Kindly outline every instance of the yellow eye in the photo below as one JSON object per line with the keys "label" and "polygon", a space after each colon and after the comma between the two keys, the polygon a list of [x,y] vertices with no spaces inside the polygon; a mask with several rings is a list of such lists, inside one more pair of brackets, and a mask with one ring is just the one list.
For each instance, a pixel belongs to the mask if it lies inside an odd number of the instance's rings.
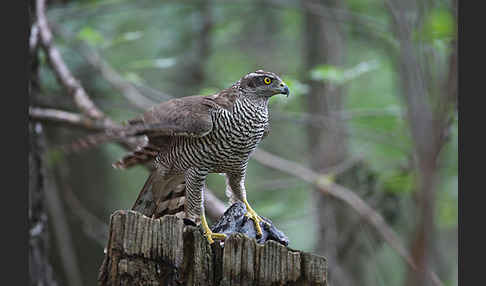
{"label": "yellow eye", "polygon": [[264,79],[264,83],[268,85],[271,83],[271,79],[269,77],[265,77]]}

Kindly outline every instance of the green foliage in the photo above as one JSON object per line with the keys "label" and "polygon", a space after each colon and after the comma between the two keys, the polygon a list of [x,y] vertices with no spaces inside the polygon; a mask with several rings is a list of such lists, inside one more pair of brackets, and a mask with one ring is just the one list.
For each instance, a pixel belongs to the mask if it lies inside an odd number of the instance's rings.
{"label": "green foliage", "polygon": [[136,84],[143,84],[144,82],[144,81],[137,73],[133,72],[127,72],[123,74],[123,75],[126,80]]}
{"label": "green foliage", "polygon": [[369,72],[379,67],[377,61],[370,61],[368,62],[362,62],[352,68],[346,69],[340,67],[329,65],[321,65],[312,70],[311,71],[311,78],[314,80],[327,81],[332,83],[343,84],[352,80],[360,76],[365,73]]}
{"label": "green foliage", "polygon": [[103,44],[104,40],[103,36],[97,31],[90,27],[86,26],[85,27],[81,29],[78,33],[77,38],[93,46],[98,46],[102,44]]}
{"label": "green foliage", "polygon": [[421,39],[426,41],[441,40],[450,40],[456,36],[456,25],[453,16],[449,10],[441,9],[434,9],[425,17],[424,24],[418,32],[417,37]]}
{"label": "green foliage", "polygon": [[385,191],[396,193],[400,195],[409,195],[412,191],[416,190],[416,177],[413,173],[404,171],[400,171],[392,169],[387,172],[385,171],[380,174],[381,178],[383,181]]}

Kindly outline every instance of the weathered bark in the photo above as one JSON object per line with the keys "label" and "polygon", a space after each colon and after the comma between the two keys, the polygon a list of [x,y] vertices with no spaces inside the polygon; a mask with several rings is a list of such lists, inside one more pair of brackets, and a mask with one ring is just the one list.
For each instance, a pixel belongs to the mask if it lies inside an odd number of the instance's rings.
{"label": "weathered bark", "polygon": [[222,246],[218,243],[209,245],[199,229],[193,226],[185,226],[182,220],[170,214],[159,219],[152,219],[133,211],[122,210],[114,213],[111,218],[109,239],[105,258],[101,267],[98,280],[100,285],[327,285],[327,263],[325,258],[318,256],[290,249],[274,241],[268,241],[264,244],[259,244],[254,240],[240,234],[231,235]]}

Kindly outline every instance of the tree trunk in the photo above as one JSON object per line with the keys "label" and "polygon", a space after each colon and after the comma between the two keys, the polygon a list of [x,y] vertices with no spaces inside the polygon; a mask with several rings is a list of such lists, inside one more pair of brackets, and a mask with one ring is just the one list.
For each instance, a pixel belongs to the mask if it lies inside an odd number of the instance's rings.
{"label": "tree trunk", "polygon": [[[304,22],[303,33],[305,42],[304,55],[305,71],[304,69],[305,80],[309,86],[309,90],[306,96],[308,112],[316,116],[326,118],[325,124],[309,124],[308,133],[309,150],[312,155],[310,160],[313,170],[319,173],[326,169],[338,166],[349,159],[348,143],[349,139],[347,125],[341,114],[343,109],[346,95],[346,86],[329,80],[314,80],[310,78],[311,71],[321,65],[331,65],[341,69],[345,63],[346,43],[342,26],[332,14],[337,9],[343,9],[344,2],[340,0],[328,0],[324,1],[310,0],[301,0],[304,11]],[[355,227],[362,224],[362,218],[351,212],[338,201],[317,190],[314,193],[314,207],[317,211],[315,219],[318,226],[316,252],[327,257],[331,261],[329,283],[336,286],[359,285],[365,278],[366,261],[369,259],[368,246],[363,240],[356,239],[361,228]],[[345,186],[359,190],[360,195],[375,193],[377,180],[375,175],[366,163],[362,162],[335,176],[335,181]],[[315,12],[316,7],[327,7],[320,10],[321,15]]]}
{"label": "tree trunk", "polygon": [[[41,124],[29,121],[28,125],[29,139],[28,163],[29,167],[28,213],[29,221],[29,285],[57,285],[49,258],[48,218],[45,203],[45,167],[42,155],[44,150],[44,132]],[[34,94],[39,92],[38,75],[37,45],[29,46],[30,57],[29,94],[29,101],[32,101]],[[35,21],[35,5],[34,1],[29,1],[29,8],[30,28]],[[37,36],[29,33],[29,38]],[[34,28],[32,30],[36,33]]]}
{"label": "tree trunk", "polygon": [[193,226],[185,226],[183,220],[171,215],[164,216],[159,219],[151,219],[137,212],[121,210],[114,213],[111,217],[109,239],[105,258],[101,266],[98,280],[100,285],[327,285],[327,260],[322,257],[290,249],[274,241],[268,241],[264,244],[259,244],[254,240],[240,234],[231,235],[222,246],[218,242],[209,245],[199,229]]}
{"label": "tree trunk", "polygon": [[48,219],[45,204],[45,191],[44,164],[42,158],[42,146],[40,142],[43,132],[40,123],[34,123],[30,122],[29,125],[29,285],[57,285],[54,279],[54,275],[49,257]]}
{"label": "tree trunk", "polygon": [[[310,125],[308,129],[308,137],[310,153],[312,154],[311,163],[312,169],[318,172],[324,169],[338,165],[345,160],[347,151],[347,141],[345,125],[341,119],[338,111],[342,110],[342,99],[344,92],[343,87],[331,82],[313,80],[309,78],[310,72],[320,65],[326,65],[341,66],[344,49],[344,42],[337,23],[329,18],[310,12],[311,5],[320,5],[320,2],[313,0],[303,0],[302,4],[305,11],[304,15],[305,19],[304,25],[305,51],[304,57],[305,63],[305,74],[309,89],[307,96],[308,111],[312,114],[318,116],[324,116],[328,119],[324,125]],[[330,279],[332,285],[351,285],[351,277],[342,271],[338,261],[338,253],[339,231],[338,220],[339,212],[335,202],[316,190],[314,194],[314,208],[318,210],[316,217],[318,228],[316,248],[317,253],[324,255],[333,263],[331,267],[332,273]],[[326,6],[333,7],[339,6],[339,1],[331,0],[323,2]]]}

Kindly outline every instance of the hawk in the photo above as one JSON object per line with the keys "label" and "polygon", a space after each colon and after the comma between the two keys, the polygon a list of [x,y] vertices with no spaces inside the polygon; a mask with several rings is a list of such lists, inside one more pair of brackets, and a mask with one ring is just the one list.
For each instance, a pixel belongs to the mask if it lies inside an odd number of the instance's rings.
{"label": "hawk", "polygon": [[224,173],[226,177],[226,194],[231,202],[242,201],[247,209],[247,217],[253,220],[258,234],[262,234],[260,222],[264,222],[248,203],[245,186],[246,171],[250,156],[269,129],[269,121],[268,104],[270,97],[279,94],[289,95],[289,89],[279,76],[272,72],[258,70],[247,74],[230,87],[210,96],[189,96],[170,100],[159,104],[151,108],[143,114],[129,121],[125,129],[134,135],[145,135],[148,140],[141,146],[114,164],[115,168],[126,168],[139,164],[153,163],[153,168],[142,189],[133,207],[134,210],[142,204],[150,203],[155,208],[160,207],[159,202],[163,202],[167,197],[167,191],[181,182],[185,182],[184,214],[190,221],[200,221],[206,237],[209,243],[227,238],[224,234],[214,233],[210,230],[205,216],[203,200],[206,176],[210,173]]}

